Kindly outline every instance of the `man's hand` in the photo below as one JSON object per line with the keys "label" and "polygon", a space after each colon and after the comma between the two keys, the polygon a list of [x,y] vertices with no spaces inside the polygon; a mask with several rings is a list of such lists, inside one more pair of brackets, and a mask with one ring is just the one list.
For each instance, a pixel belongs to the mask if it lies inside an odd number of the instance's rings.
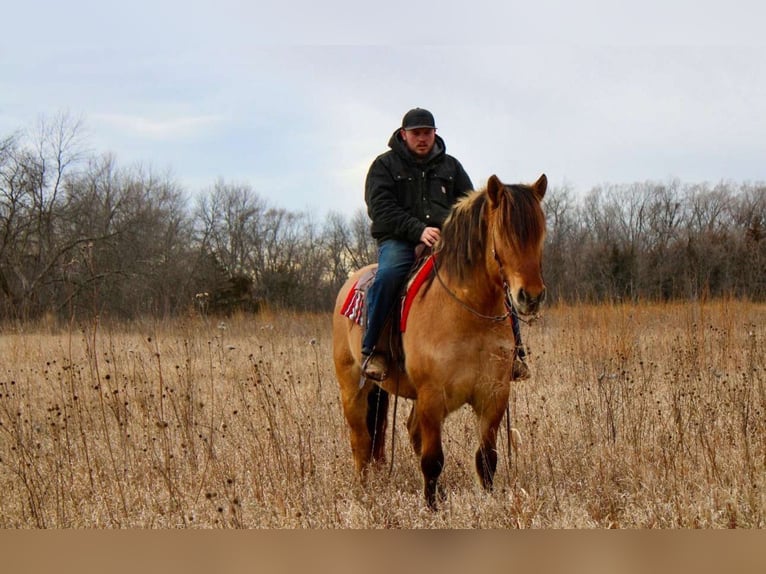
{"label": "man's hand", "polygon": [[426,245],[426,246],[431,247],[439,240],[440,236],[440,230],[435,227],[426,227],[422,233],[420,239],[420,241]]}

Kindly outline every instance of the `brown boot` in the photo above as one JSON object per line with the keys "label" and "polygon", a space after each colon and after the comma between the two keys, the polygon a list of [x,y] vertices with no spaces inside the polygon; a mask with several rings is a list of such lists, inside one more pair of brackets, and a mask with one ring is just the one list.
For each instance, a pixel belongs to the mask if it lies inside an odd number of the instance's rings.
{"label": "brown boot", "polygon": [[385,356],[381,353],[376,352],[369,355],[362,355],[362,373],[364,377],[377,381],[382,381],[386,378],[388,365]]}
{"label": "brown boot", "polygon": [[529,379],[531,377],[531,373],[526,363],[520,358],[516,357],[513,362],[512,371],[512,375],[511,379],[518,381]]}

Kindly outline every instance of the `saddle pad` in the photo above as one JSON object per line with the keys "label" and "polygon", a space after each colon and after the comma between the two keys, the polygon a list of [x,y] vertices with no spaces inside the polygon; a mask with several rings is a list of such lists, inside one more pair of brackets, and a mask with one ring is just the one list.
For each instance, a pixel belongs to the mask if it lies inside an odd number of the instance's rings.
{"label": "saddle pad", "polygon": [[405,332],[408,315],[414,299],[416,295],[422,286],[431,275],[434,268],[434,255],[428,257],[409,283],[403,300],[400,321],[400,332]]}
{"label": "saddle pad", "polygon": [[371,270],[360,277],[354,284],[350,290],[343,305],[340,310],[340,314],[345,316],[356,323],[362,325],[364,320],[365,298],[365,294],[368,288],[375,276],[375,270]]}
{"label": "saddle pad", "polygon": [[[359,278],[351,288],[340,310],[340,314],[345,316],[356,323],[362,326],[365,316],[365,301],[366,293],[375,276],[375,270],[372,270]],[[405,294],[402,299],[400,318],[400,331],[404,332],[406,328],[407,318],[414,299],[419,290],[433,272],[434,264],[433,256],[429,256],[408,282]]]}

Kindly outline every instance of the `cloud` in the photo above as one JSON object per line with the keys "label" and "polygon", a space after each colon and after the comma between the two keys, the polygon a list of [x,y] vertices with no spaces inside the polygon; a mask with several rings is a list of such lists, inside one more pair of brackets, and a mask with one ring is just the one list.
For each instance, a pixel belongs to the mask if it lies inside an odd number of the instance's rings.
{"label": "cloud", "polygon": [[136,115],[122,114],[96,113],[90,117],[94,127],[98,128],[99,124],[111,130],[127,135],[159,141],[171,141],[196,137],[208,132],[211,127],[221,124],[224,120],[223,115],[198,115],[159,119]]}
{"label": "cloud", "polygon": [[[736,20],[738,38],[762,38],[746,30],[763,22],[758,13],[738,18],[736,0],[722,8],[711,0],[683,0],[693,21],[706,25],[703,40],[692,43],[682,31],[659,44],[651,39],[674,29],[665,9],[657,22],[649,11],[603,0],[588,0],[551,12],[540,5],[518,12],[513,5],[480,0],[467,21],[462,10],[458,33],[450,33],[431,20],[425,35],[389,25],[381,42],[366,24],[385,20],[367,17],[352,33],[365,35],[365,41],[354,45],[330,32],[348,27],[346,18],[365,10],[361,4],[327,21],[328,7],[256,4],[235,10],[227,0],[198,12],[164,4],[155,12],[146,0],[138,0],[116,18],[110,10],[95,12],[82,0],[47,13],[51,28],[35,28],[39,42],[27,43],[21,26],[0,37],[0,55],[17,48],[19,55],[0,59],[0,136],[64,109],[84,119],[96,151],[110,151],[122,162],[138,162],[171,169],[192,193],[210,186],[219,178],[248,182],[265,198],[289,209],[339,210],[350,213],[363,205],[365,173],[408,108],[418,105],[434,112],[448,152],[458,158],[478,187],[493,173],[510,182],[532,181],[545,171],[553,187],[563,182],[582,192],[603,182],[619,183],[678,176],[693,182],[726,178],[762,181],[766,123],[766,69],[763,48],[728,43],[724,34]],[[28,3],[10,3],[8,21],[31,21],[35,13]],[[489,28],[470,25],[484,4],[492,4]],[[321,41],[284,15],[286,10],[331,39]],[[600,26],[596,14],[613,17],[609,26]],[[407,12],[415,22],[424,4]],[[704,4],[712,5],[714,17],[705,18]],[[620,36],[620,21],[630,25],[629,33]],[[140,29],[145,42],[131,42]],[[490,33],[493,25],[502,26],[503,34]]]}

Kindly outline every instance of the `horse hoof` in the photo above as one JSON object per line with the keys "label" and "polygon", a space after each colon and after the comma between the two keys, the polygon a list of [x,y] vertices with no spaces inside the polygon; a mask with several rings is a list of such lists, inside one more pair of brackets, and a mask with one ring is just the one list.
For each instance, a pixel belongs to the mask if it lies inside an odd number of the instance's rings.
{"label": "horse hoof", "polygon": [[439,484],[434,488],[427,488],[425,494],[426,502],[430,511],[439,511],[439,505],[447,501],[447,491]]}

